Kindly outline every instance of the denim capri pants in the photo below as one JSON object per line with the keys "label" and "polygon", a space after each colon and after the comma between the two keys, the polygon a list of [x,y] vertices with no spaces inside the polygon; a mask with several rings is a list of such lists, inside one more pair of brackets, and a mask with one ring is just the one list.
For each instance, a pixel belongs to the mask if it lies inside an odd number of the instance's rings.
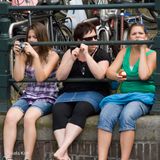
{"label": "denim capri pants", "polygon": [[20,99],[16,101],[12,106],[12,107],[16,107],[18,108],[24,113],[31,107],[35,107],[39,109],[41,113],[41,117],[42,116],[46,115],[52,112],[52,108],[53,104],[49,103],[42,99],[41,101],[41,99],[35,100],[32,104],[31,106],[26,99]]}
{"label": "denim capri pants", "polygon": [[84,91],[80,92],[65,92],[58,97],[55,103],[56,105],[56,103],[65,102],[77,102],[82,101],[87,102],[91,104],[92,104],[92,105],[96,112],[98,112],[100,110],[99,105],[100,101],[105,97],[103,95],[97,92],[93,91]]}
{"label": "denim capri pants", "polygon": [[148,114],[151,108],[151,105],[147,105],[139,101],[131,101],[126,105],[122,105],[116,104],[112,102],[105,105],[101,111],[99,118],[98,127],[98,128],[112,133],[113,131],[113,129],[117,122],[119,123],[119,131],[122,132],[122,131],[135,130],[136,128],[136,120],[140,117],[144,115]]}

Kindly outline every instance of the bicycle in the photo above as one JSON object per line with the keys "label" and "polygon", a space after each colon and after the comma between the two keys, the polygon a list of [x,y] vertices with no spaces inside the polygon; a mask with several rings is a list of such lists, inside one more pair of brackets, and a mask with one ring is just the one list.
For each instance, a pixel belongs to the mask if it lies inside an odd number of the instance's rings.
{"label": "bicycle", "polygon": [[[73,39],[72,36],[73,38],[72,32],[65,24],[66,19],[68,19],[64,13],[63,11],[49,11],[43,12],[38,11],[35,11],[31,12],[23,13],[15,12],[11,13],[11,15],[12,21],[13,21],[9,30],[9,34],[11,35],[11,38],[17,34],[24,35],[25,33],[25,28],[27,28],[27,25],[31,25],[32,22],[36,21],[40,21],[46,25],[48,29],[48,31],[50,38],[51,41],[56,41],[54,42],[61,41],[69,41]],[[47,2],[45,1],[41,1],[36,5],[49,5],[47,4],[54,5],[59,4],[60,2],[59,0],[51,1],[48,0]],[[54,49],[59,53],[65,52],[68,48],[67,46],[54,46]],[[23,25],[23,30],[19,28]],[[16,32],[18,29],[21,31]]]}
{"label": "bicycle", "polygon": [[[26,28],[34,22],[37,21],[39,21],[45,24],[48,29],[48,32],[50,36],[50,40],[55,42],[64,41],[69,41],[73,39],[72,32],[66,25],[65,27],[65,20],[66,18],[64,13],[60,11],[56,12],[52,11],[46,12],[38,12],[40,11],[32,12],[22,12],[22,13],[14,11],[9,16],[12,20],[12,22],[9,28],[9,37],[12,38],[13,42],[15,40],[25,41],[26,33]],[[61,56],[68,48],[68,47],[63,45],[59,46],[54,45],[53,49]],[[13,72],[14,57],[12,52],[11,50],[10,59],[10,64],[11,76]],[[12,82],[12,87],[20,94],[22,93],[20,88],[17,84],[13,83]],[[41,4],[38,5],[46,5],[41,3]],[[61,16],[63,18],[58,18]]]}
{"label": "bicycle", "polygon": [[[140,13],[141,11],[142,17],[143,19],[147,21],[155,23],[156,21],[156,20],[158,13],[153,9],[146,9],[147,11],[147,15],[146,13],[143,8],[143,13],[139,7],[138,11],[139,10]],[[156,0],[136,0],[137,2],[148,3],[154,2]]]}
{"label": "bicycle", "polygon": [[[145,24],[145,27],[150,30],[156,28],[155,26],[151,27],[145,23],[149,23],[150,24],[152,22],[144,20],[143,17],[142,13],[137,9],[131,9],[131,11],[129,11],[126,9],[101,9],[100,11],[99,9],[99,14],[98,16],[100,23],[97,27],[97,34],[99,38],[99,40],[105,41],[114,40],[125,40],[127,39],[128,31],[129,26],[133,23],[138,23]],[[110,55],[113,61],[121,47],[124,47],[124,45],[100,45],[100,47],[106,50]],[[134,3],[137,1],[138,3],[138,0],[134,1],[136,0],[92,0],[91,2],[95,4],[101,4],[120,3]],[[90,21],[90,19],[86,20],[89,21]]]}

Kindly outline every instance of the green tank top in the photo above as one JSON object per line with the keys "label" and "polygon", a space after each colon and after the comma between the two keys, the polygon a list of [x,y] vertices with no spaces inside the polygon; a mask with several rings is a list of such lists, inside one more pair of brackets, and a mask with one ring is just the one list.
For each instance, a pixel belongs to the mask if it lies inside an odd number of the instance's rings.
{"label": "green tank top", "polygon": [[[144,92],[144,93],[148,92],[155,93],[155,84],[153,80],[153,76],[151,76],[151,78],[149,80],[145,81],[140,80],[132,81],[125,81],[121,83],[120,88],[119,88],[121,93],[136,92]],[[130,67],[129,60],[131,52],[131,48],[129,46],[127,49],[126,47],[126,51],[122,65],[122,69],[126,72],[127,76],[128,77],[133,78],[137,78],[139,77],[138,72],[139,62],[139,58],[133,67],[131,71]],[[147,56],[155,51],[152,50],[149,50],[146,54]]]}

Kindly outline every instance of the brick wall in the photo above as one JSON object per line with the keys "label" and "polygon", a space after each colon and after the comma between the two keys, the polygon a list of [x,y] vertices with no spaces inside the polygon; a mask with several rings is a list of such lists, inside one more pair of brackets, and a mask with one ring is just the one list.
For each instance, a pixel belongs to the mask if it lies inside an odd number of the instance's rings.
{"label": "brick wall", "polygon": [[[160,116],[149,115],[141,118],[138,120],[137,125],[136,140],[132,151],[131,160],[160,160]],[[97,123],[97,116],[93,116],[95,117],[88,118],[86,126],[83,133],[78,137],[74,143],[70,146],[69,151],[72,160],[97,160],[97,131],[96,127]],[[37,137],[37,141],[34,152],[34,156],[33,160],[51,160],[54,153],[57,148],[57,145],[53,137],[52,132],[51,125],[52,127],[51,120],[51,115],[42,118],[38,120],[37,127],[38,132]],[[118,131],[118,127],[116,127],[113,137],[113,141],[111,147],[109,155],[109,160],[118,160],[120,156],[119,135]],[[22,139],[22,135],[23,131],[22,122],[19,124],[19,128],[14,154],[15,160],[22,160],[23,158],[24,152]],[[0,125],[0,157],[3,153],[2,140],[2,125]],[[1,124],[3,124],[4,115],[0,120]]]}

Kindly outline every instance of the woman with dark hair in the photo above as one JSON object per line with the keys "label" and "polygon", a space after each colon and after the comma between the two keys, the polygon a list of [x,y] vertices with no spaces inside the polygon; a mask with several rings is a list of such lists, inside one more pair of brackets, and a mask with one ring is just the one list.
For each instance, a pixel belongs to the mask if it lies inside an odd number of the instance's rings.
{"label": "woman with dark hair", "polygon": [[22,96],[14,103],[7,113],[4,124],[3,138],[4,140],[4,157],[8,160],[13,160],[13,155],[14,145],[16,140],[17,128],[17,124],[24,115],[24,136],[23,134],[24,142],[24,148],[25,160],[32,160],[32,155],[36,139],[36,129],[35,124],[37,119],[42,116],[49,114],[52,110],[52,106],[54,103],[57,96],[58,92],[57,86],[55,82],[43,82],[48,78],[55,77],[55,70],[57,66],[59,58],[58,54],[52,50],[51,46],[31,46],[29,42],[48,41],[48,36],[46,28],[43,24],[38,22],[33,24],[29,27],[27,32],[26,41],[22,45],[19,41],[15,41],[13,48],[13,52],[15,56],[15,61],[14,65],[13,76],[16,81],[20,81],[24,79],[24,77],[35,79],[36,82],[29,82],[26,87],[24,91]]}
{"label": "woman with dark hair", "polygon": [[[153,73],[156,68],[156,52],[150,49],[144,44],[134,44],[122,49],[118,54],[116,58],[107,71],[107,77],[113,80],[117,80],[121,83],[119,88],[120,94],[115,94],[104,98],[100,103],[101,111],[99,119],[98,130],[98,160],[107,160],[108,156],[109,148],[111,143],[113,128],[118,121],[120,128],[120,132],[121,160],[129,160],[129,159],[134,141],[136,124],[136,120],[140,117],[149,113],[154,102],[155,92],[155,85],[152,77]],[[129,40],[139,41],[148,39],[147,33],[144,27],[144,25],[135,23],[131,25],[128,35]],[[131,81],[126,81],[129,77],[135,79]]]}
{"label": "woman with dark hair", "polygon": [[[68,148],[74,140],[82,131],[85,125],[87,117],[99,113],[99,109],[98,107],[99,103],[105,95],[110,94],[110,85],[106,82],[104,83],[99,81],[93,82],[95,83],[89,82],[82,82],[64,82],[63,85],[62,93],[57,99],[55,104],[53,108],[53,128],[54,134],[58,144],[59,148],[55,153],[54,156],[57,159],[69,160],[68,152]],[[85,41],[97,41],[97,38],[95,26],[93,24],[85,22],[78,24],[74,31],[74,39],[77,41],[84,41],[80,46],[68,50],[64,55],[57,71],[56,76],[58,80],[65,80],[68,78],[94,78],[100,80],[104,78],[110,61],[108,54],[96,45],[85,45]]]}

